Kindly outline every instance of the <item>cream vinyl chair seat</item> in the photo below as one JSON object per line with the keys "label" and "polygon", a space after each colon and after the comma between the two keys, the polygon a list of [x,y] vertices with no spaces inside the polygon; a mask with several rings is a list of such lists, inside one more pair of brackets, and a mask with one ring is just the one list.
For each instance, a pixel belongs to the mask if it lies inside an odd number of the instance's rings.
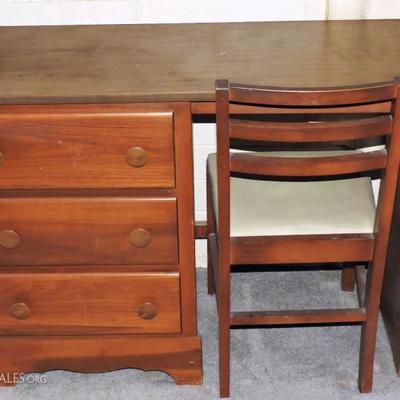
{"label": "cream vinyl chair seat", "polygon": [[[231,237],[290,235],[356,234],[373,233],[375,214],[375,203],[370,177],[354,178],[341,180],[305,182],[267,181],[230,177],[231,203]],[[349,154],[367,150],[345,151],[275,152],[259,152],[254,154],[271,156],[278,155],[282,157],[304,157],[335,156]],[[208,160],[209,173],[213,196],[212,200],[216,214],[218,212],[217,197],[217,159],[215,153],[209,155]]]}

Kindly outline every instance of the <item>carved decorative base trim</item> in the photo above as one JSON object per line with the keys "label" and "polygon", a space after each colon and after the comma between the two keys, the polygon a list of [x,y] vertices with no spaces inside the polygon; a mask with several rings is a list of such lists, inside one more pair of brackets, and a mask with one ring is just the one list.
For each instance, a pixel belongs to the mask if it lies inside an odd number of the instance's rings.
{"label": "carved decorative base trim", "polygon": [[[32,372],[44,372],[52,370],[66,370],[76,372],[106,372],[126,368],[137,368],[145,371],[156,370],[166,372],[175,380],[176,384],[183,384],[200,385],[202,381],[201,341],[199,337],[131,336],[119,335],[121,336],[100,336],[32,337],[21,336],[17,337],[0,337],[0,375],[11,377],[14,373],[18,374]],[[0,386],[14,384],[4,379],[0,380]]]}

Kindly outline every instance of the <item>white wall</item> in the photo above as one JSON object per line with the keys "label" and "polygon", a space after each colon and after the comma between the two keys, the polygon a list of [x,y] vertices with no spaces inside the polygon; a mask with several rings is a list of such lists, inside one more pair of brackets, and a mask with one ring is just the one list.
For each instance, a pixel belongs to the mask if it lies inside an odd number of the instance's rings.
{"label": "white wall", "polygon": [[[194,22],[249,21],[298,20],[347,19],[362,18],[400,18],[400,0],[239,0],[0,0],[0,25],[40,25],[138,23],[171,23]],[[195,184],[196,219],[205,219],[205,162],[207,155],[215,150],[215,128],[213,124],[195,124],[194,131]],[[205,266],[205,247],[201,240],[198,245],[198,264]]]}
{"label": "white wall", "polygon": [[400,18],[400,0],[328,0],[327,2],[326,15],[328,19],[389,19]]}
{"label": "white wall", "polygon": [[325,12],[325,0],[181,0],[0,0],[0,25],[72,24],[121,23],[169,23],[192,22],[243,21],[286,20],[323,19]]}

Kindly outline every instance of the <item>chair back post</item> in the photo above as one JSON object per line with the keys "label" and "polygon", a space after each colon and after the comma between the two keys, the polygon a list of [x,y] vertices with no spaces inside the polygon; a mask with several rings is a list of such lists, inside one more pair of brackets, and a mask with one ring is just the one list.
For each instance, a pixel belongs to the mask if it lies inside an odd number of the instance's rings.
{"label": "chair back post", "polygon": [[[392,110],[393,120],[392,133],[387,139],[389,142],[389,149],[387,163],[380,186],[376,214],[374,231],[376,236],[374,247],[374,251],[373,264],[375,269],[374,274],[370,274],[370,278],[367,282],[367,288],[368,290],[373,282],[380,282],[380,287],[374,289],[380,293],[383,280],[384,269],[386,262],[387,250],[391,227],[399,172],[400,160],[400,78],[396,78],[396,97],[392,101]],[[380,303],[371,301],[371,304],[366,305],[367,309],[375,304],[376,308]],[[378,280],[376,274],[380,274]]]}
{"label": "chair back post", "polygon": [[230,145],[229,126],[229,82],[226,80],[216,80],[216,115],[217,137],[217,154],[218,198],[218,222],[219,236],[218,243],[220,262],[222,266],[230,263],[229,255],[230,217],[230,154],[229,149]]}
{"label": "chair back post", "polygon": [[400,80],[396,77],[396,92],[395,97],[392,101],[392,107],[391,111],[393,116],[392,135],[386,140],[390,140],[387,164],[381,182],[374,226],[375,235],[373,257],[372,263],[370,262],[366,285],[366,302],[365,306],[366,312],[366,319],[364,327],[362,331],[360,361],[359,368],[359,385],[361,392],[367,392],[371,390],[373,377],[373,364],[376,342],[377,317],[379,310],[387,256],[387,251],[389,240],[399,173],[400,159]]}
{"label": "chair back post", "polygon": [[397,181],[399,173],[400,157],[400,78],[396,78],[396,95],[392,102],[391,109],[391,113],[393,117],[392,134],[387,137],[387,145],[389,149],[386,167],[381,183],[379,193],[379,200],[376,215],[374,231],[379,233],[380,232],[390,231],[390,226],[383,221],[387,216],[386,213],[391,210],[391,214],[393,211]]}
{"label": "chair back post", "polygon": [[219,336],[220,384],[220,391],[221,397],[229,397],[229,376],[230,354],[229,350],[230,342],[230,154],[229,149],[230,145],[229,126],[229,82],[226,80],[216,80],[216,112],[217,134],[217,148],[218,212],[218,237],[217,241],[218,251],[218,290],[216,291],[219,317]]}

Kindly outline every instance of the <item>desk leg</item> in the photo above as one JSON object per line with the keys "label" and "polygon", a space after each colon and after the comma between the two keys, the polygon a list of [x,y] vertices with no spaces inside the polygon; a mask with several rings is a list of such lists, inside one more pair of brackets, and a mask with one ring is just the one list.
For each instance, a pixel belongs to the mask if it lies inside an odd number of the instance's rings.
{"label": "desk leg", "polygon": [[382,293],[381,310],[392,349],[395,366],[397,373],[400,374],[400,180],[398,181],[395,206],[392,223],[384,281]]}

